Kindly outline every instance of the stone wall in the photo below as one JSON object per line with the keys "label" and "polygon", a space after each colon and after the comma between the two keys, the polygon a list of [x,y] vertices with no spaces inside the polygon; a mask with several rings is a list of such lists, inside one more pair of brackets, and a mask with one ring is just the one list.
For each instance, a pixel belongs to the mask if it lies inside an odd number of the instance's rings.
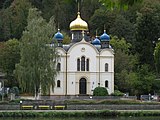
{"label": "stone wall", "polygon": [[[160,110],[160,105],[107,105],[101,104],[103,105],[67,105],[67,110]],[[18,104],[16,105],[0,105],[0,110],[18,110],[20,109],[20,105]]]}

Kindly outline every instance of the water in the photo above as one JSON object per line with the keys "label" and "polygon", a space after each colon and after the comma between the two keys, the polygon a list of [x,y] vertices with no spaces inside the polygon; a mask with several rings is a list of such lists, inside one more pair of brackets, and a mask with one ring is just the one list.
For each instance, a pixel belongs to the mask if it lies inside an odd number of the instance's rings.
{"label": "water", "polygon": [[84,118],[0,118],[0,120],[160,120],[160,117],[125,117],[111,118],[107,117],[103,118],[94,118],[88,117],[90,118],[86,117]]}

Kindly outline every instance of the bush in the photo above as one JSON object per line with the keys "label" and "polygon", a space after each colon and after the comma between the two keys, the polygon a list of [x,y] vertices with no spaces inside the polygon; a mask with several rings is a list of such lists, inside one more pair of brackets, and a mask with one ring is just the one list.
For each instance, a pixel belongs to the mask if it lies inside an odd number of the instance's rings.
{"label": "bush", "polygon": [[113,96],[123,96],[125,94],[121,92],[122,91],[116,90],[115,89],[114,93],[110,94]]}
{"label": "bush", "polygon": [[19,95],[19,91],[18,87],[14,86],[16,87],[12,87],[11,89],[11,93],[14,93],[17,97]]}
{"label": "bush", "polygon": [[96,87],[93,92],[93,96],[107,96],[108,94],[108,92],[106,88],[102,87]]}

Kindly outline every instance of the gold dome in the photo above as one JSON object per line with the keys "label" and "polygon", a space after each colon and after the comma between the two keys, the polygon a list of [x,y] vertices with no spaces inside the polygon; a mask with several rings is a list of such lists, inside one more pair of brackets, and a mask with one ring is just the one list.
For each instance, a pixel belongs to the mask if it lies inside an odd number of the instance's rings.
{"label": "gold dome", "polygon": [[77,18],[75,20],[70,23],[70,28],[71,32],[73,30],[84,30],[84,31],[88,30],[88,25],[85,21],[81,19],[80,14],[80,12],[78,12]]}

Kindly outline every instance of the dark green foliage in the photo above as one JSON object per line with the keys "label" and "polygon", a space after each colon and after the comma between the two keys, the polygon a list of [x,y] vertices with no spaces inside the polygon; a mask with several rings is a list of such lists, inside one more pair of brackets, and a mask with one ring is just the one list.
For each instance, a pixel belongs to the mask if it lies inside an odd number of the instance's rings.
{"label": "dark green foliage", "polygon": [[105,9],[101,9],[101,7],[99,10],[98,8],[90,19],[89,22],[91,34],[96,35],[96,29],[99,36],[100,35],[103,33],[104,29],[106,29],[107,34],[109,31],[109,30],[113,24],[115,20],[116,15],[116,11],[112,12],[114,11],[106,11]]}
{"label": "dark green foliage", "polygon": [[93,92],[93,96],[107,96],[108,94],[108,92],[106,88],[102,87],[96,87]]}
{"label": "dark green foliage", "polygon": [[14,86],[16,87],[12,87],[10,91],[10,92],[15,94],[17,97],[19,95],[19,91],[18,87]]}
{"label": "dark green foliage", "polygon": [[156,45],[154,52],[154,59],[156,67],[157,77],[160,77],[160,43],[159,41]]}
{"label": "dark green foliage", "polygon": [[31,8],[31,4],[27,1],[29,0],[14,0],[10,6],[5,9],[2,9],[0,12],[1,16],[0,14],[0,31],[1,29],[0,36],[1,37],[0,41],[2,41],[10,39],[15,38],[19,39],[21,36],[23,31],[27,24],[27,20],[28,12],[29,8]]}
{"label": "dark green foliage", "polygon": [[5,2],[3,4],[3,8],[5,9],[11,5],[11,3],[15,0],[5,0]]}
{"label": "dark green foliage", "polygon": [[154,0],[154,2],[152,1],[148,1],[144,2],[144,3],[140,11],[137,15],[136,28],[136,37],[135,50],[139,53],[140,57],[140,60],[141,64],[145,63],[150,65],[151,66],[153,70],[155,70],[154,65],[154,58],[153,54],[155,45],[153,44],[156,42],[157,42],[160,35],[160,13],[160,5],[158,1]]}
{"label": "dark green foliage", "polygon": [[20,45],[19,47],[20,42],[16,39],[11,39],[6,42],[1,42],[0,45],[0,69],[1,69],[4,74],[5,72],[5,76],[7,80],[5,80],[5,86],[7,86],[11,87],[15,85],[19,85],[17,83],[17,81],[13,75],[13,72],[15,68],[15,64],[19,63],[20,59]]}
{"label": "dark green foliage", "polygon": [[70,117],[88,117],[86,118],[91,117],[112,117],[123,116],[127,117],[132,116],[136,117],[145,116],[160,116],[160,112],[158,111],[116,111],[104,110],[100,110],[98,111],[88,111],[84,112],[86,111],[70,112],[63,112],[65,111],[57,112],[35,112],[31,111],[23,112],[24,111],[18,112],[0,112],[0,117],[18,117],[23,118],[30,117],[28,118],[43,117],[49,117],[47,118],[54,117],[67,118]]}
{"label": "dark green foliage", "polygon": [[152,89],[152,86],[154,82],[155,78],[155,74],[150,70],[149,65],[142,65],[141,67],[140,65],[138,69],[134,80],[132,80],[132,84],[131,82],[133,88],[134,94],[140,95],[143,94],[147,94],[151,93]]}
{"label": "dark green foliage", "polygon": [[55,69],[56,64],[58,59],[58,55],[54,45],[54,47],[51,47],[50,45],[52,37],[52,33],[53,33],[55,29],[53,28],[55,27],[53,18],[50,19],[50,22],[47,23],[41,16],[41,12],[35,8],[29,10],[29,15],[27,20],[28,24],[25,31],[23,33],[21,45],[21,58],[20,63],[16,65],[16,67],[15,74],[19,82],[21,88],[23,92],[30,92],[36,95],[37,95],[38,92],[41,87],[41,89],[43,94],[49,94],[50,92],[50,87],[54,88],[54,80],[57,73]]}
{"label": "dark green foliage", "polygon": [[123,96],[125,94],[119,91],[120,90],[115,90],[114,93],[113,93],[110,95],[117,96]]}
{"label": "dark green foliage", "polygon": [[117,15],[115,19],[115,22],[114,22],[109,30],[109,32],[111,35],[115,35],[120,39],[124,38],[127,42],[132,43],[133,40],[135,40],[135,35],[134,37],[135,31],[135,29],[134,24],[129,21],[130,20],[125,19],[125,17],[121,15]]}

